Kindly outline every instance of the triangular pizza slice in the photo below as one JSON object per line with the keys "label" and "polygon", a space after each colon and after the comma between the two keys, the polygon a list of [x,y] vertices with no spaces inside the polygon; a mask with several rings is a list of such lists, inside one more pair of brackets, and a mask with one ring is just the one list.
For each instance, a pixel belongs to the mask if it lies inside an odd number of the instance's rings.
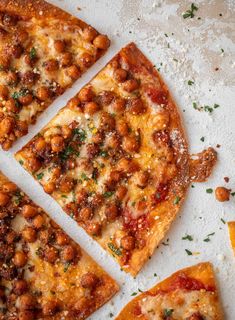
{"label": "triangular pizza slice", "polygon": [[27,134],[29,124],[35,123],[37,117],[56,97],[60,95],[92,65],[106,50],[109,46],[109,39],[84,22],[74,17],[60,9],[42,0],[0,0],[0,144],[4,150],[8,150],[16,139]]}
{"label": "triangular pizza slice", "polygon": [[13,183],[0,173],[0,320],[10,319],[29,320],[44,319],[59,320],[84,319],[108,301],[118,290],[118,286],[110,276],[88,256],[86,252],[67,235],[62,230],[43,210],[30,200],[28,196]]}

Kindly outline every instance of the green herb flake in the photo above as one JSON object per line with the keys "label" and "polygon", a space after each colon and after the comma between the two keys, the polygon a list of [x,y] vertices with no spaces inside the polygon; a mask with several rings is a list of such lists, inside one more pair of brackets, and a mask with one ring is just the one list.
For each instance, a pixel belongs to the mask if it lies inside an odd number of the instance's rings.
{"label": "green herb flake", "polygon": [[192,255],[192,252],[190,250],[186,249],[185,248],[186,253],[190,256]]}
{"label": "green herb flake", "polygon": [[134,292],[130,295],[132,296],[136,296],[137,294],[137,292]]}
{"label": "green herb flake", "polygon": [[207,113],[212,113],[213,112],[213,108],[207,105],[204,106],[204,111],[209,112]]}
{"label": "green herb flake", "polygon": [[214,104],[214,109],[219,108],[221,106],[218,104]]}
{"label": "green herb flake", "polygon": [[29,56],[31,60],[35,59],[37,55],[37,51],[36,51],[35,47],[32,47],[29,53]]}
{"label": "green herb flake", "polygon": [[158,274],[154,273],[154,277],[157,277],[157,275]]}
{"label": "green herb flake", "polygon": [[115,255],[120,256],[122,255],[122,251],[118,248],[112,243],[110,243],[112,242],[108,243],[109,250],[110,249]]}
{"label": "green herb flake", "polygon": [[193,2],[191,5],[191,8],[182,14],[182,15],[184,19],[189,18],[193,18],[195,15],[195,11],[199,10],[198,9],[198,8]]}
{"label": "green herb flake", "polygon": [[72,146],[70,146],[70,145],[66,147],[63,152],[60,153],[59,156],[63,161],[66,161],[69,157],[69,156],[74,154],[75,155],[78,157],[79,156],[79,152],[75,150]]}
{"label": "green herb flake", "polygon": [[85,130],[83,129],[77,128],[73,130],[74,135],[77,135],[80,141],[83,142],[86,140],[87,136],[87,134]]}
{"label": "green herb flake", "polygon": [[104,158],[107,158],[108,154],[109,153],[105,150],[101,150],[103,151],[100,151],[99,155]]}
{"label": "green herb flake", "polygon": [[235,196],[235,192],[231,192],[231,196],[235,197],[233,196]]}
{"label": "green herb flake", "polygon": [[222,218],[220,219],[223,224],[226,224],[226,221]]}
{"label": "green herb flake", "polygon": [[193,237],[190,235],[186,234],[183,238],[182,236],[182,240],[184,240],[193,241]]}
{"label": "green herb flake", "polygon": [[194,81],[190,80],[188,80],[188,85],[190,86],[194,84]]}
{"label": "green herb flake", "polygon": [[37,174],[36,177],[37,180],[41,180],[43,178],[44,174],[42,171],[41,173]]}
{"label": "green herb flake", "polygon": [[109,317],[111,318],[115,315],[113,313],[109,313]]}
{"label": "green herb flake", "polygon": [[173,203],[174,203],[174,205],[180,204],[179,203],[181,199],[179,196],[176,196]]}
{"label": "green herb flake", "polygon": [[23,160],[19,160],[19,164],[22,166],[24,163],[24,161]]}
{"label": "green herb flake", "polygon": [[222,48],[220,49],[222,53],[224,53],[224,49]]}
{"label": "green herb flake", "polygon": [[89,179],[85,173],[83,172],[81,175],[81,179],[85,181],[88,181]]}
{"label": "green herb flake", "polygon": [[66,262],[64,266],[64,270],[62,271],[67,272],[71,264],[71,262]]}
{"label": "green herb flake", "polygon": [[115,193],[113,191],[107,191],[103,193],[103,195],[105,198],[109,198]]}
{"label": "green herb flake", "polygon": [[173,313],[174,309],[164,309],[163,313],[164,317],[164,318],[171,317],[171,316]]}
{"label": "green herb flake", "polygon": [[201,137],[200,139],[203,143],[205,141],[205,137]]}
{"label": "green herb flake", "polygon": [[206,193],[211,194],[213,193],[213,189],[209,188],[207,190],[206,188]]}

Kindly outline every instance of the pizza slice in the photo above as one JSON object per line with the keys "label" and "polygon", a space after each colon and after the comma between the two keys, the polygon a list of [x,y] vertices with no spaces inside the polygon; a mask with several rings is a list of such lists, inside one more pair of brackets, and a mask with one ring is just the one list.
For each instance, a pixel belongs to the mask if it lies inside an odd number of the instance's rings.
{"label": "pizza slice", "polygon": [[78,79],[106,50],[109,46],[109,39],[104,35],[99,34],[96,30],[82,21],[43,0],[0,0],[0,144],[4,150],[8,150],[16,139],[27,134],[29,124],[35,123],[37,116],[52,103],[55,98],[60,95]]}
{"label": "pizza slice", "polygon": [[149,61],[132,42],[124,48],[59,112],[41,132],[16,154],[16,158],[41,184],[46,192],[54,198],[68,214],[118,260],[122,269],[135,276],[164,237],[182,204],[190,181],[203,181],[208,177],[216,161],[216,152],[211,148],[195,156],[193,160],[189,159],[187,143],[177,108],[159,74]]}
{"label": "pizza slice", "polygon": [[183,269],[175,273],[168,278],[164,280],[148,291],[142,293],[126,305],[116,319],[117,320],[133,320],[137,319],[142,320],[216,320],[223,320],[224,318],[217,291],[212,265],[209,263],[202,263],[197,265]]}
{"label": "pizza slice", "polygon": [[235,221],[231,221],[229,222],[228,223],[229,233],[231,244],[234,254],[235,256]]}
{"label": "pizza slice", "polygon": [[118,286],[113,279],[108,276],[81,248],[81,247],[66,235],[59,226],[21,190],[0,173],[0,320],[10,319],[29,320],[44,319],[61,320],[84,319],[108,301],[118,290]]}

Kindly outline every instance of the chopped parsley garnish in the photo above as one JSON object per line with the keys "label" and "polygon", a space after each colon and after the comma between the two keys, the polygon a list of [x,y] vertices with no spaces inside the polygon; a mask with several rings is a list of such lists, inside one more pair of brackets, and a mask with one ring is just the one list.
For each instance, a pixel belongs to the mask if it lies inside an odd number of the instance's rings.
{"label": "chopped parsley garnish", "polygon": [[14,196],[13,201],[15,205],[19,205],[21,201],[23,198],[23,196],[20,191],[17,191]]}
{"label": "chopped parsley garnish", "polygon": [[113,313],[109,313],[109,317],[111,318],[115,315]]}
{"label": "chopped parsley garnish", "polygon": [[113,191],[106,191],[108,192],[104,192],[103,196],[106,198],[110,198],[114,193]]}
{"label": "chopped parsley garnish", "polygon": [[209,188],[207,190],[206,188],[206,193],[210,194],[213,193],[213,189]]}
{"label": "chopped parsley garnish", "polygon": [[87,134],[85,130],[78,128],[77,128],[73,130],[73,133],[78,136],[79,140],[82,142],[84,142],[86,140],[87,136]]}
{"label": "chopped parsley garnish", "polygon": [[108,152],[104,150],[100,151],[99,155],[104,158],[106,158],[108,156]]}
{"label": "chopped parsley garnish", "polygon": [[222,48],[221,47],[221,52],[224,53],[224,49]]}
{"label": "chopped parsley garnish", "polygon": [[180,204],[179,203],[181,199],[179,196],[176,196],[173,203],[174,203],[174,205]]}
{"label": "chopped parsley garnish", "polygon": [[185,250],[188,255],[192,255],[192,252],[190,250],[186,249]]}
{"label": "chopped parsley garnish", "polygon": [[226,221],[222,218],[220,219],[223,224],[226,224]]}
{"label": "chopped parsley garnish", "polygon": [[235,192],[231,192],[231,196],[235,196]]}
{"label": "chopped parsley garnish", "polygon": [[154,273],[154,277],[157,277],[157,275],[158,274]]}
{"label": "chopped parsley garnish", "polygon": [[188,80],[188,85],[190,85],[190,86],[194,84],[194,81],[190,80]]}
{"label": "chopped parsley garnish", "polygon": [[213,112],[213,108],[207,105],[205,105],[204,108],[205,111],[211,113]]}
{"label": "chopped parsley garnish", "polygon": [[81,179],[86,181],[89,180],[89,179],[85,173],[82,173],[81,175]]}
{"label": "chopped parsley garnish", "polygon": [[41,173],[37,174],[36,177],[37,180],[41,180],[43,178],[44,174],[42,171]]}
{"label": "chopped parsley garnish", "polygon": [[35,47],[32,47],[29,53],[29,56],[31,60],[35,59],[37,55],[37,51],[36,51]]}
{"label": "chopped parsley garnish", "polygon": [[24,161],[23,160],[19,160],[19,164],[22,165],[24,164]]}
{"label": "chopped parsley garnish", "polygon": [[174,309],[164,309],[163,313],[164,317],[165,318],[170,317],[173,313]]}
{"label": "chopped parsley garnish", "polygon": [[205,137],[201,137],[200,139],[203,143],[205,141]]}
{"label": "chopped parsley garnish", "polygon": [[197,106],[199,105],[195,102],[193,102],[193,107],[195,110],[209,112],[207,113],[212,113],[214,110],[215,109],[219,107],[220,107],[220,105],[215,103],[213,106],[206,105],[204,106]]}
{"label": "chopped parsley garnish", "polygon": [[79,152],[75,150],[72,146],[71,147],[70,145],[66,147],[63,152],[59,153],[61,154],[59,155],[61,159],[65,161],[66,160],[67,160],[69,156],[73,154],[77,156],[79,156]]}
{"label": "chopped parsley garnish", "polygon": [[191,5],[191,8],[185,12],[184,12],[182,16],[183,16],[184,19],[188,18],[192,18],[196,15],[194,14],[198,9],[198,8],[193,2]]}
{"label": "chopped parsley garnish", "polygon": [[12,95],[12,97],[15,101],[16,100],[20,97],[26,96],[29,92],[29,90],[25,88],[23,88],[18,92],[15,91]]}
{"label": "chopped parsley garnish", "polygon": [[209,242],[210,241],[210,237],[214,235],[216,233],[214,232],[207,235],[207,237],[202,241],[206,242]]}
{"label": "chopped parsley garnish", "polygon": [[134,292],[130,295],[132,296],[136,296],[137,294],[137,292]]}
{"label": "chopped parsley garnish", "polygon": [[182,240],[184,240],[193,241],[193,237],[190,235],[186,234],[183,238],[182,236]]}
{"label": "chopped parsley garnish", "polygon": [[71,264],[71,262],[66,262],[64,266],[64,270],[62,271],[67,272],[69,268],[69,267]]}
{"label": "chopped parsley garnish", "polygon": [[118,248],[112,243],[108,243],[108,246],[109,248],[115,255],[120,256],[122,255],[122,251]]}

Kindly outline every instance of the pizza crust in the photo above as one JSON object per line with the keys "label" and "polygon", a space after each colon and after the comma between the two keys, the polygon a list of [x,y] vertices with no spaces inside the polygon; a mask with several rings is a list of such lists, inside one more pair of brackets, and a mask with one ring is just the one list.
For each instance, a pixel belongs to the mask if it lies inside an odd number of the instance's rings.
{"label": "pizza crust", "polygon": [[228,221],[228,226],[230,239],[232,250],[233,248],[234,256],[235,254],[235,221],[230,221],[229,223]]}

